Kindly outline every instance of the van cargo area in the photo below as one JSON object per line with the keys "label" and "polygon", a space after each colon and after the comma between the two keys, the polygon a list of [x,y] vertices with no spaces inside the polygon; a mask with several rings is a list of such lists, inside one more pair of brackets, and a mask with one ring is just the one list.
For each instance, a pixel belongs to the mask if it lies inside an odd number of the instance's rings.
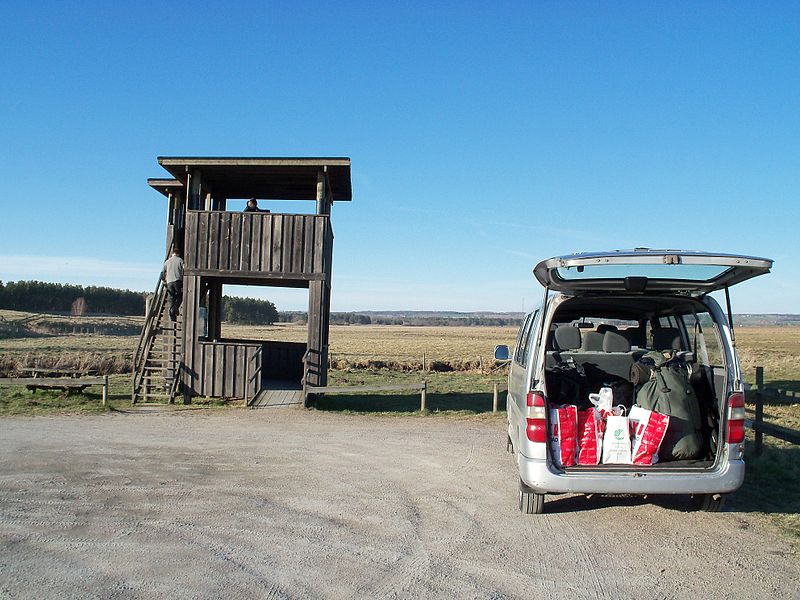
{"label": "van cargo area", "polygon": [[[623,406],[626,415],[636,403],[643,387],[642,371],[648,379],[651,373],[636,366],[646,363],[645,354],[655,351],[674,357],[685,368],[690,387],[684,400],[698,423],[696,448],[691,457],[679,459],[661,452],[657,463],[650,465],[616,464],[579,464],[562,467],[565,473],[577,473],[590,471],[615,472],[648,469],[655,471],[713,469],[723,445],[718,443],[723,433],[720,415],[724,415],[727,365],[720,329],[704,303],[691,297],[677,295],[616,295],[612,297],[587,295],[568,299],[558,306],[546,335],[545,376],[544,389],[548,408],[574,404],[580,412],[593,407],[588,396],[608,387],[613,391],[613,406]],[[688,424],[684,420],[672,415],[666,437],[677,427]]]}
{"label": "van cargo area", "polygon": [[[632,494],[686,494],[704,511],[718,511],[726,495],[738,489],[744,480],[745,401],[735,344],[729,287],[770,272],[773,260],[750,256],[687,250],[637,248],[555,256],[537,263],[532,273],[544,289],[543,302],[525,315],[512,354],[506,345],[496,346],[495,359],[509,361],[507,416],[507,449],[513,453],[519,476],[519,508],[525,514],[542,514],[547,493]],[[726,312],[710,294],[724,293]]]}

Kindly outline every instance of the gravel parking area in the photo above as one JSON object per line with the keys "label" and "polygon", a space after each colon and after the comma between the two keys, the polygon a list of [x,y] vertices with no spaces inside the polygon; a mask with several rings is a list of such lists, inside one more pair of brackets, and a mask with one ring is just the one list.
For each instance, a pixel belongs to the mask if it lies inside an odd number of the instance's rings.
{"label": "gravel parking area", "polygon": [[100,415],[0,419],[0,598],[534,598],[547,596],[569,598],[796,598],[800,587],[800,562],[788,543],[763,517],[743,513],[693,513],[684,498],[658,499],[559,497],[547,501],[548,515],[526,516],[518,513],[515,467],[505,451],[504,417],[408,417],[352,416],[311,411],[278,409],[261,411],[211,410],[135,412]]}

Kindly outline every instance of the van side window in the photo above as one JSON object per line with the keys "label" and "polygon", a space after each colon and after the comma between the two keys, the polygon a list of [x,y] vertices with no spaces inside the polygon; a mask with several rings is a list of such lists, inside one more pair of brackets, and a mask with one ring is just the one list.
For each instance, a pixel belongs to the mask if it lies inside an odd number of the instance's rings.
{"label": "van side window", "polygon": [[518,358],[522,350],[522,340],[529,326],[532,319],[532,315],[530,314],[525,317],[521,326],[520,327],[517,338],[515,348],[514,360],[518,362]]}
{"label": "van side window", "polygon": [[528,356],[529,344],[531,339],[531,335],[534,329],[533,325],[536,320],[536,317],[539,311],[536,311],[530,315],[530,318],[526,324],[525,329],[519,342],[516,353],[515,360],[519,365],[524,365]]}
{"label": "van side window", "polygon": [[539,327],[539,323],[538,322],[541,316],[538,310],[533,313],[531,330],[530,331],[528,341],[523,359],[524,362],[527,362],[528,357],[530,356],[531,352],[535,351],[534,345],[536,341],[536,333]]}
{"label": "van side window", "polygon": [[661,328],[677,328],[677,322],[675,316],[669,315],[671,316],[664,316],[659,318],[659,324]]}
{"label": "van side window", "polygon": [[[696,352],[696,360],[701,364],[712,367],[722,368],[724,364],[721,341],[717,327],[709,313],[699,313],[696,319],[694,315],[684,315],[683,319],[692,350]],[[699,336],[702,330],[702,338]]]}

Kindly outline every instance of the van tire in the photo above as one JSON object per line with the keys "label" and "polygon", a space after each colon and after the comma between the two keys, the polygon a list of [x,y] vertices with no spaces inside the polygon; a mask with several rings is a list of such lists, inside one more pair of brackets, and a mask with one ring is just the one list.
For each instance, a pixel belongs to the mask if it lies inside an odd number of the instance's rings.
{"label": "van tire", "polygon": [[519,502],[519,509],[524,514],[541,514],[544,512],[545,494],[536,493],[531,490],[520,481]]}
{"label": "van tire", "polygon": [[724,506],[725,498],[723,494],[705,494],[701,495],[696,495],[691,497],[692,505],[695,510],[709,512],[720,512]]}

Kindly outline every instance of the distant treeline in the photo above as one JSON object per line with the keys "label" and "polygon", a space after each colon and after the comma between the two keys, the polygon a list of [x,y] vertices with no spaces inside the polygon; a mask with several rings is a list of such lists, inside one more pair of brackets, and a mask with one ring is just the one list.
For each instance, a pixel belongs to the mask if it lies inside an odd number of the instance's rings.
{"label": "distant treeline", "polygon": [[[330,324],[335,325],[358,325],[381,324],[402,324],[401,319],[396,323],[388,323],[382,321],[389,321],[382,319],[378,320],[374,319],[367,315],[356,313],[342,313],[332,312],[330,315]],[[302,324],[307,323],[307,313],[300,311],[279,312],[278,319],[279,322]]]}
{"label": "distant treeline", "polygon": [[278,312],[274,304],[268,300],[223,296],[222,301],[222,320],[232,323],[247,325],[255,325],[272,324],[279,320]]}
{"label": "distant treeline", "polygon": [[[72,285],[34,281],[0,282],[0,308],[31,312],[140,316],[144,314],[146,293],[105,287]],[[369,325],[449,326],[519,326],[521,318],[472,315],[458,316],[412,315],[372,315],[355,312],[332,312],[330,322],[335,325]],[[267,300],[223,296],[222,319],[228,322],[247,325],[270,324],[277,322],[307,323],[307,313],[302,311],[278,312],[274,304]]]}
{"label": "distant treeline", "polygon": [[15,282],[0,283],[0,308],[32,312],[69,313],[73,311],[73,304],[81,298],[85,300],[83,311],[98,314],[121,315],[140,315],[144,313],[145,297],[143,293],[104,287],[49,283],[37,281],[19,281]]}
{"label": "distant treeline", "polygon": [[[518,326],[521,322],[521,318],[507,317],[490,317],[472,316],[468,317],[402,316],[372,316],[355,312],[332,312],[330,316],[330,323],[334,325],[366,325],[370,324],[377,325],[435,326]],[[307,323],[307,313],[298,311],[279,313],[278,321],[292,323]]]}
{"label": "distant treeline", "polygon": [[[0,282],[0,308],[30,312],[116,315],[129,316],[144,316],[146,293],[104,287],[63,284],[33,281]],[[222,302],[222,318],[226,321],[239,324],[272,324],[278,320],[278,312],[272,301],[224,296]]]}

